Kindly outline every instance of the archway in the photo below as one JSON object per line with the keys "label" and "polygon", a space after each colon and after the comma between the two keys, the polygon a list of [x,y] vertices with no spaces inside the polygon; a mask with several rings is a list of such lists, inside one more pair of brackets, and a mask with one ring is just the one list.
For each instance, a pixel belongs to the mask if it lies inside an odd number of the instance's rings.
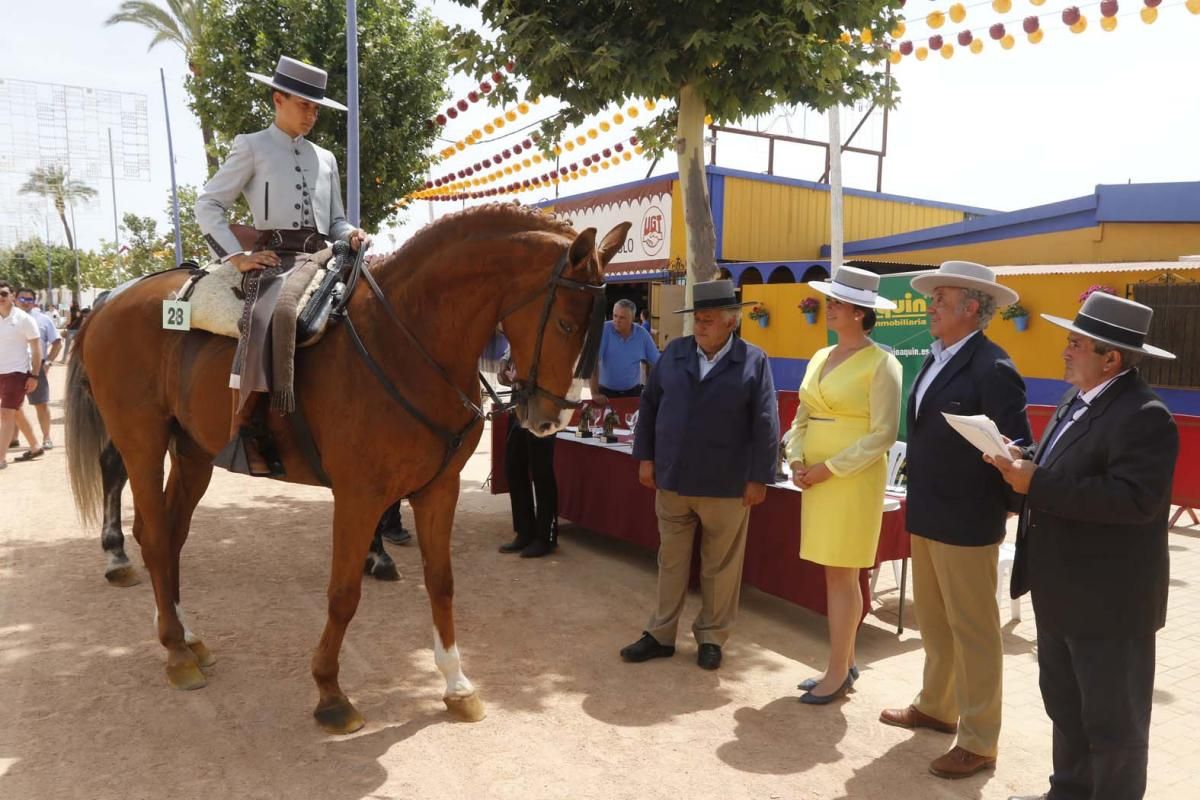
{"label": "archway", "polygon": [[739,284],[741,286],[763,283],[762,275],[756,267],[749,267],[742,272]]}
{"label": "archway", "polygon": [[768,282],[770,284],[795,283],[795,276],[789,267],[781,265],[773,269],[769,276]]}
{"label": "archway", "polygon": [[815,264],[810,266],[804,271],[802,281],[806,282],[818,280],[827,280],[829,277],[829,271],[822,265]]}

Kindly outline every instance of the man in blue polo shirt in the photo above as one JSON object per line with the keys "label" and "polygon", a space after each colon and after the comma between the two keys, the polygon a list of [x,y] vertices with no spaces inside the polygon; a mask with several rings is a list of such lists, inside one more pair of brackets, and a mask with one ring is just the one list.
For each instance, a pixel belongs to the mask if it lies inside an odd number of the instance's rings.
{"label": "man in blue polo shirt", "polygon": [[621,299],[614,305],[612,320],[605,324],[599,355],[599,368],[591,378],[591,392],[593,401],[603,404],[609,398],[640,397],[643,389],[641,381],[641,365],[644,360],[651,367],[658,361],[659,353],[651,335],[640,325],[633,325],[637,307],[631,300]]}

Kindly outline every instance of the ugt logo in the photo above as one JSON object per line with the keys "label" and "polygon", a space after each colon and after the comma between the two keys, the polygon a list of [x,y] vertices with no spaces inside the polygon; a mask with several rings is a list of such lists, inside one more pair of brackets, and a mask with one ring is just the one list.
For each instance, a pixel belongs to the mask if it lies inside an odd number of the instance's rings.
{"label": "ugt logo", "polygon": [[662,250],[666,238],[664,213],[656,206],[652,206],[645,213],[642,220],[642,233],[641,238],[643,250],[648,257],[656,255]]}

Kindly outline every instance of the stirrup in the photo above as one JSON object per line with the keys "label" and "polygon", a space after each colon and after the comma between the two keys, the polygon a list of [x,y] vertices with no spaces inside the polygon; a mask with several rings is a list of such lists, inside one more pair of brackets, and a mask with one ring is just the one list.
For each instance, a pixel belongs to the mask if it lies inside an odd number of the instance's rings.
{"label": "stirrup", "polygon": [[279,458],[269,458],[259,452],[259,456],[267,467],[256,469],[252,466],[249,449],[254,446],[252,434],[243,428],[214,458],[213,465],[238,474],[244,474],[257,477],[268,477],[277,478],[287,475]]}

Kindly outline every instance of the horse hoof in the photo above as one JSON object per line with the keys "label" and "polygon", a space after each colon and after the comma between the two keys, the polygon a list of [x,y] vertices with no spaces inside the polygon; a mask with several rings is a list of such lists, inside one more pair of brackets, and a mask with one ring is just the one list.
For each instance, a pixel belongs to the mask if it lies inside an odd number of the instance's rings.
{"label": "horse hoof", "polygon": [[206,685],[207,681],[200,669],[198,664],[194,661],[188,661],[180,664],[168,665],[166,669],[168,682],[174,688],[182,690],[193,690],[202,688]]}
{"label": "horse hoof", "polygon": [[320,703],[314,711],[313,715],[321,729],[329,734],[338,735],[351,734],[364,726],[364,718],[347,698],[341,697],[327,703]]}
{"label": "horse hoof", "polygon": [[477,692],[464,696],[447,696],[442,699],[451,715],[461,721],[468,722],[477,722],[483,720],[486,716],[486,710]]}
{"label": "horse hoof", "polygon": [[391,582],[400,580],[400,575],[394,562],[389,562],[385,563],[379,562],[374,565],[373,568],[368,570],[369,574],[377,580]]}
{"label": "horse hoof", "polygon": [[204,668],[210,667],[215,664],[217,659],[202,641],[197,640],[186,644],[195,656],[199,667]]}
{"label": "horse hoof", "polygon": [[134,567],[130,565],[126,565],[108,570],[105,574],[106,579],[110,585],[124,588],[137,585],[141,582]]}

